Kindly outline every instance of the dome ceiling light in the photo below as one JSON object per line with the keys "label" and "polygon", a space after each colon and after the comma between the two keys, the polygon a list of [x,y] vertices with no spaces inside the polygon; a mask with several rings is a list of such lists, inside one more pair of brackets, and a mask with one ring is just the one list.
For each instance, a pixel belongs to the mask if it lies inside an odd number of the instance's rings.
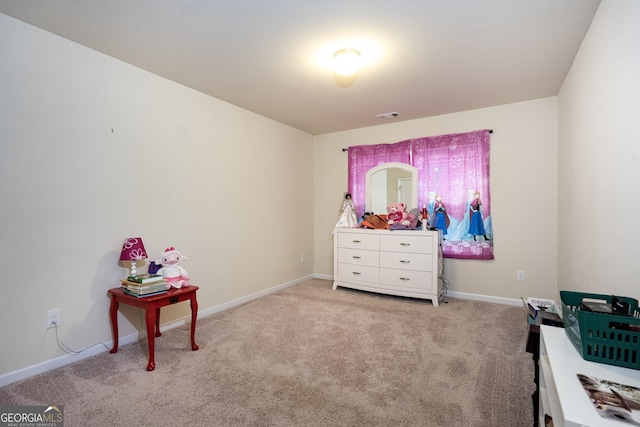
{"label": "dome ceiling light", "polygon": [[343,88],[346,88],[352,85],[358,78],[361,64],[361,56],[360,51],[352,48],[344,48],[335,52],[333,58],[333,78],[337,85]]}
{"label": "dome ceiling light", "polygon": [[360,66],[360,51],[352,48],[344,48],[335,52],[334,57],[334,71],[340,75],[345,76],[350,76],[359,72]]}

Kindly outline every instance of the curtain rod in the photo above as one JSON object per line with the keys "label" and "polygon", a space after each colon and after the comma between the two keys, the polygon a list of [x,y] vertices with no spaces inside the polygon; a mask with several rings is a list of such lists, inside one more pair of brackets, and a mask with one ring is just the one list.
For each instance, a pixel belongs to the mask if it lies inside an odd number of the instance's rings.
{"label": "curtain rod", "polygon": [[[348,150],[348,148],[342,148],[342,149],[343,152],[347,152]],[[493,133],[493,129],[490,129],[489,132],[490,134]]]}

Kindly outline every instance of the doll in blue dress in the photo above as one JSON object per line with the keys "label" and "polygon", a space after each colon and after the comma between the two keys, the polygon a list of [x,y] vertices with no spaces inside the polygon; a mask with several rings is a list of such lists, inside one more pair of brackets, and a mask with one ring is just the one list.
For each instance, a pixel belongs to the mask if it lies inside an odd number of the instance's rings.
{"label": "doll in blue dress", "polygon": [[469,234],[473,235],[474,242],[476,240],[476,236],[481,235],[487,240],[488,240],[484,226],[481,208],[482,204],[480,197],[480,193],[476,191],[472,200],[469,206],[470,221]]}
{"label": "doll in blue dress", "polygon": [[435,226],[438,230],[442,230],[443,236],[447,235],[448,231],[449,223],[449,218],[444,203],[442,202],[442,198],[439,194],[435,196],[434,210],[435,214]]}

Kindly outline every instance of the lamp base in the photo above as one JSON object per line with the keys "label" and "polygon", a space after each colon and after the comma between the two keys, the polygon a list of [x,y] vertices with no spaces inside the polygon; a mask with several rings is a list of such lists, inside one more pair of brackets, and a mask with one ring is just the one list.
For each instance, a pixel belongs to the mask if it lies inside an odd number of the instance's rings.
{"label": "lamp base", "polygon": [[137,262],[136,260],[132,260],[131,262],[130,271],[130,276],[136,276],[137,274]]}

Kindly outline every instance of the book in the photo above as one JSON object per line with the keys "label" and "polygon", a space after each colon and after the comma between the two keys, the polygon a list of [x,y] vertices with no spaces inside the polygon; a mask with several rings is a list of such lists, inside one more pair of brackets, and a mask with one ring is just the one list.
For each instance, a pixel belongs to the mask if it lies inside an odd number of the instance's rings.
{"label": "book", "polygon": [[163,290],[145,294],[140,294],[133,292],[132,292],[127,289],[125,289],[123,290],[125,294],[133,296],[137,298],[141,298],[150,296],[163,294],[168,292],[167,288]]}
{"label": "book", "polygon": [[122,279],[121,282],[123,286],[132,287],[138,287],[159,286],[166,285],[166,281],[164,280],[146,283],[141,283],[129,281],[125,279]]}
{"label": "book", "polygon": [[143,285],[127,283],[122,283],[122,288],[126,293],[135,295],[136,296],[154,294],[160,292],[164,292],[168,290],[165,282],[163,281],[148,285]]}
{"label": "book", "polygon": [[166,284],[166,282],[164,279],[156,281],[144,283],[135,282],[124,279],[122,279],[121,282],[132,286],[144,287],[145,286],[152,286],[162,284]]}
{"label": "book", "polygon": [[148,284],[138,284],[130,282],[123,281],[123,286],[130,290],[139,292],[142,291],[164,289],[168,288],[165,281],[156,282]]}
{"label": "book", "polygon": [[143,284],[161,281],[165,279],[162,275],[148,274],[142,274],[140,275],[132,276],[128,276],[126,280],[130,282],[133,282]]}
{"label": "book", "polygon": [[147,296],[161,294],[168,292],[168,290],[166,289],[161,289],[163,290],[158,290],[142,293],[140,293],[128,290],[123,291],[129,295],[132,295],[137,297],[142,296]]}

